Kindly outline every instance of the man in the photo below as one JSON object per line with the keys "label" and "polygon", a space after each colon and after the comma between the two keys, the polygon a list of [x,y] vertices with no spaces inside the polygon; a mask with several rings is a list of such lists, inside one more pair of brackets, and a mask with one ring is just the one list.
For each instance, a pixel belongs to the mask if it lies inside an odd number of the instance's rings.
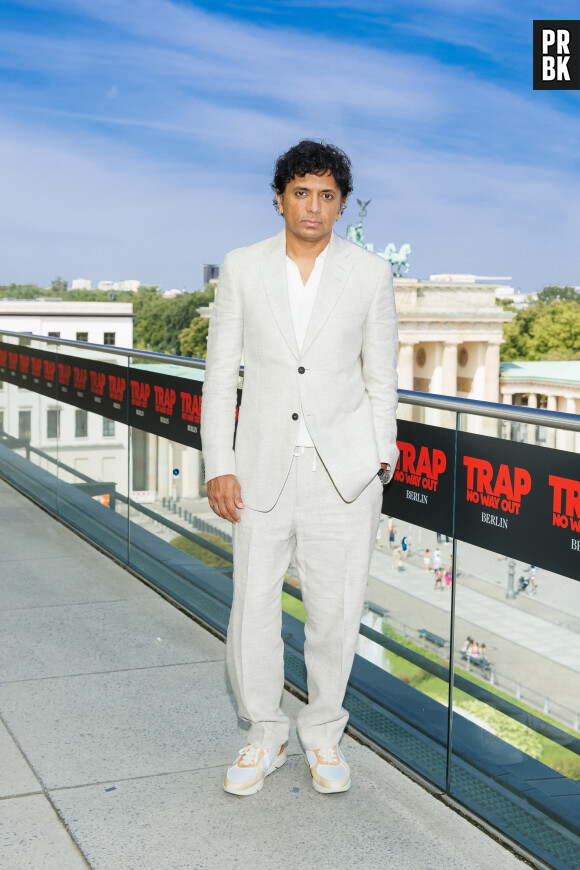
{"label": "man", "polygon": [[[233,522],[234,595],[227,642],[228,670],[241,718],[251,723],[248,742],[224,777],[225,791],[246,796],[261,790],[265,776],[284,764],[290,722],[280,707],[284,679],[281,604],[282,582],[295,548],[307,620],[304,651],[308,675],[308,704],[300,711],[297,726],[316,790],[325,794],[348,790],[351,771],[338,745],[349,715],[341,706],[352,665],[372,552],[381,511],[383,489],[396,465],[396,374],[397,332],[391,267],[387,262],[334,234],[333,225],[341,216],[353,184],[348,156],[334,146],[303,140],[278,159],[272,186],[286,227],[274,238],[231,252],[224,260],[209,330],[201,428],[209,504],[216,514]],[[236,391],[243,352],[244,384],[234,450],[233,446]]]}

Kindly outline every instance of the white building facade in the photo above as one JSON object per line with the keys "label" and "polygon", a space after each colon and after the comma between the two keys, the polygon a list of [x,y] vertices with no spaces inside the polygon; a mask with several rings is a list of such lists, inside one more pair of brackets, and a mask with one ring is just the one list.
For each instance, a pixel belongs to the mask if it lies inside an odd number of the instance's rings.
{"label": "white building facade", "polygon": [[[514,317],[495,302],[496,284],[441,281],[419,281],[414,279],[396,278],[394,282],[399,323],[399,353],[398,360],[399,388],[427,393],[495,402],[499,402],[499,379],[500,347],[503,341],[503,324]],[[431,409],[411,408],[402,404],[399,416],[440,426],[446,418],[444,413]]]}
{"label": "white building facade", "polygon": [[[32,460],[54,475],[57,467],[48,457],[54,458],[98,482],[118,481],[117,489],[126,494],[130,487],[128,426],[11,384],[0,382],[0,428],[11,437],[27,440],[44,455],[32,454]],[[11,343],[13,337],[1,335],[2,329],[17,332],[131,348],[133,341],[133,313],[131,304],[113,303],[18,300],[0,300],[0,340]],[[31,338],[31,345],[46,350],[52,350],[81,359],[94,359],[126,366],[126,358],[88,349],[84,350],[59,344],[35,343]],[[60,468],[58,477],[72,483],[82,480]]]}
{"label": "white building facade", "polygon": [[[580,414],[580,361],[519,361],[502,363],[500,367],[500,382],[501,402],[509,405],[524,406],[577,415]],[[531,443],[541,444],[580,453],[580,433],[538,426],[520,427],[519,439]]]}

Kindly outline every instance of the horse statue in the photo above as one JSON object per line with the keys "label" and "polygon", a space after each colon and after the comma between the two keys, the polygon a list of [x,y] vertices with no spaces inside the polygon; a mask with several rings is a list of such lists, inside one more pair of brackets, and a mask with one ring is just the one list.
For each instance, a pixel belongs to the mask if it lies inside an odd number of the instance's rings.
{"label": "horse statue", "polygon": [[362,247],[366,247],[365,246],[364,238],[362,228],[362,221],[359,221],[355,224],[348,224],[346,234],[346,239]]}
{"label": "horse statue", "polygon": [[407,243],[403,244],[397,253],[396,245],[390,242],[383,251],[375,251],[374,244],[370,242],[365,242],[363,233],[362,220],[367,214],[367,208],[371,201],[364,201],[357,199],[359,207],[359,211],[358,215],[360,219],[354,224],[348,224],[346,234],[346,239],[371,252],[375,252],[379,256],[388,261],[392,264],[395,276],[400,277],[403,269],[405,273],[409,271],[408,256],[411,252],[411,245]]}
{"label": "horse statue", "polygon": [[411,252],[411,245],[407,243],[402,245],[397,253],[396,246],[390,242],[382,252],[377,251],[377,254],[390,262],[394,269],[394,273],[397,277],[401,277],[401,272],[403,268],[405,273],[409,271],[408,256]]}

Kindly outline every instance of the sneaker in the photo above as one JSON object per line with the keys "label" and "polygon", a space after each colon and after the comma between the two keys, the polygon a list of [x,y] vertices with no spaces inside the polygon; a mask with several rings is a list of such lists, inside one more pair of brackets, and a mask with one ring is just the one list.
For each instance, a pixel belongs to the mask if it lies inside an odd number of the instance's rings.
{"label": "sneaker", "polygon": [[229,768],[226,773],[223,786],[225,791],[232,794],[244,796],[255,794],[262,789],[265,777],[285,763],[286,759],[284,744],[278,749],[261,749],[251,744],[247,744],[244,748],[239,751],[239,757],[236,763]]}
{"label": "sneaker", "polygon": [[328,748],[306,751],[306,757],[313,780],[314,789],[321,793],[334,793],[347,791],[351,785],[350,768],[340,748],[336,745]]}

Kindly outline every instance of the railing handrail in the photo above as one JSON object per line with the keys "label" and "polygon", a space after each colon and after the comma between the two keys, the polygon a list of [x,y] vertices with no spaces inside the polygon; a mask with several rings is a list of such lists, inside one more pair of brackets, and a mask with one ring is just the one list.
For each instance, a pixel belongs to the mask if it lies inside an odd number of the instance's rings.
{"label": "railing handrail", "polygon": [[[400,403],[460,413],[484,416],[491,418],[580,432],[580,415],[483,401],[398,389]],[[206,360],[149,351],[92,343],[0,329],[0,335],[8,335],[30,341],[40,341],[56,344],[60,344],[117,356],[136,357],[157,362],[169,362],[201,370],[205,369]],[[240,376],[244,376],[244,367],[240,365]]]}
{"label": "railing handrail", "polygon": [[[399,389],[399,401],[408,404],[461,413],[473,414],[498,419],[576,431],[580,431],[580,415],[538,409],[470,399],[452,397],[429,393],[424,393]],[[429,398],[426,402],[424,397]]]}
{"label": "railing handrail", "polygon": [[54,344],[62,344],[72,347],[78,347],[82,349],[95,351],[116,356],[137,357],[163,363],[168,361],[189,367],[200,369],[205,369],[205,360],[186,357],[163,353],[148,351],[132,348],[126,348],[110,345],[104,345],[67,339],[23,333],[0,329],[0,336],[7,335],[31,341],[42,341]]}

